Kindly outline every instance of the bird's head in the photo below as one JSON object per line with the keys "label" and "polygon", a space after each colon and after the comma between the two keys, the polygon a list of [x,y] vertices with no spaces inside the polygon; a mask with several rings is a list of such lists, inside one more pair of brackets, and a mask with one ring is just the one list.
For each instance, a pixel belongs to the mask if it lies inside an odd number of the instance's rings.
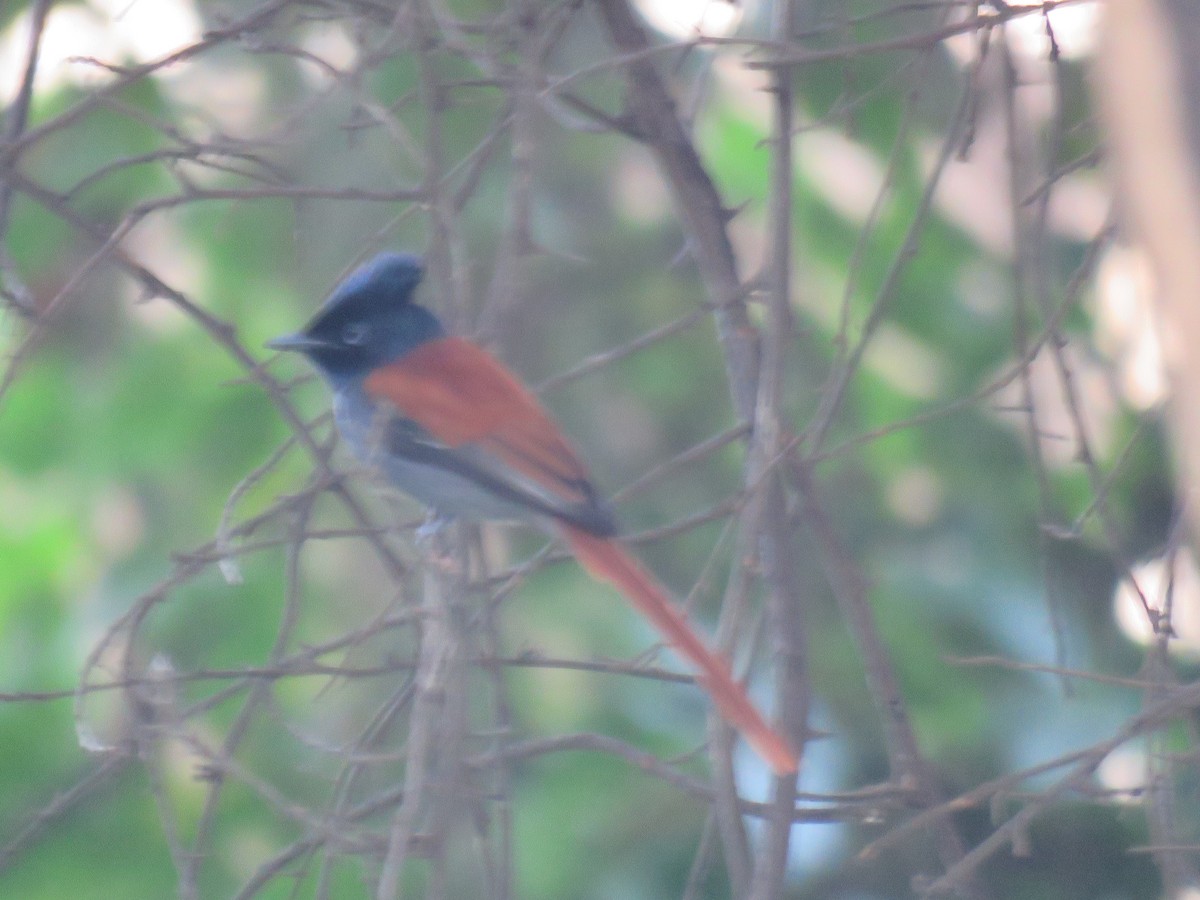
{"label": "bird's head", "polygon": [[413,294],[423,274],[420,258],[410,254],[384,253],[357,269],[341,283],[301,331],[272,340],[265,345],[271,349],[303,352],[327,375],[334,379],[363,377],[378,367],[401,357],[425,342],[443,336],[444,330],[434,314],[413,302]]}

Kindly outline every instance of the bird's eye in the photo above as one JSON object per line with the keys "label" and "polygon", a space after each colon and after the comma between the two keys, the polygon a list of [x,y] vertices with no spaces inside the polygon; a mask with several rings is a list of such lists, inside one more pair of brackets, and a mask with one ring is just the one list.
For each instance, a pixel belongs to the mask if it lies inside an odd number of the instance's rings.
{"label": "bird's eye", "polygon": [[352,346],[359,346],[365,343],[369,335],[370,329],[368,323],[361,321],[355,321],[346,324],[342,330],[341,339],[344,344]]}

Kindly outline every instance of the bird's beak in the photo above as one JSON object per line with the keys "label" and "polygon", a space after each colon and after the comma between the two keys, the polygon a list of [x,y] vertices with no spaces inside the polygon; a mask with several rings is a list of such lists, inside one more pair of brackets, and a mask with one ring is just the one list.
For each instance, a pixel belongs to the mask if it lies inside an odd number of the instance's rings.
{"label": "bird's beak", "polygon": [[325,341],[312,337],[305,333],[300,332],[282,336],[266,342],[265,347],[275,350],[284,351],[309,352],[328,348],[329,344]]}

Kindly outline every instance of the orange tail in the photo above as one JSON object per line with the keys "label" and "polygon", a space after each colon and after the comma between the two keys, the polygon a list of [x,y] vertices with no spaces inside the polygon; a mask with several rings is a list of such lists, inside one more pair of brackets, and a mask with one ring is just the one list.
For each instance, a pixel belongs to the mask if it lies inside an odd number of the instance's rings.
{"label": "orange tail", "polygon": [[797,768],[797,756],[790,743],[768,725],[732,676],[728,664],[706,646],[655,579],[616,543],[561,523],[559,527],[576,558],[594,578],[612,583],[634,607],[654,625],[670,644],[700,671],[700,679],[723,717],[743,734],[754,749],[779,776],[794,773]]}

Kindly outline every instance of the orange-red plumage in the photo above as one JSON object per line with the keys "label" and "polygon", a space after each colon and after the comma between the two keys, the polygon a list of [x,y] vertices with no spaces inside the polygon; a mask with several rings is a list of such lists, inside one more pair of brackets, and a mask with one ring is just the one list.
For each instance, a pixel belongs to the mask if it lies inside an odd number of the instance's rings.
{"label": "orange-red plumage", "polygon": [[449,337],[424,343],[399,360],[374,370],[363,383],[369,395],[385,398],[438,439],[452,447],[473,443],[491,452],[518,471],[556,490],[569,492],[563,497],[576,501],[585,499],[576,487],[572,492],[570,484],[586,482],[587,472],[571,446],[531,392],[487,351],[463,338]]}
{"label": "orange-red plumage", "polygon": [[766,723],[743,689],[733,678],[725,660],[711,651],[694,631],[657,581],[617,544],[610,540],[597,537],[572,526],[561,524],[560,530],[577,559],[592,576],[611,583],[652,623],[673,647],[699,670],[701,680],[724,719],[740,731],[755,750],[778,775],[793,774],[797,768],[797,755],[789,743]]}
{"label": "orange-red plumage", "polygon": [[[450,337],[427,341],[396,361],[375,369],[363,382],[368,395],[384,400],[449,447],[472,445],[495,454],[503,462],[570,502],[591,501],[586,468],[537,399],[497,360],[481,348],[462,338]],[[560,532],[582,565],[596,578],[613,584],[660,632],[666,640],[700,672],[700,678],[723,717],[740,731],[777,774],[796,772],[797,756],[786,740],[768,726],[731,673],[727,663],[709,649],[670,600],[666,591],[615,542],[559,521]]]}

